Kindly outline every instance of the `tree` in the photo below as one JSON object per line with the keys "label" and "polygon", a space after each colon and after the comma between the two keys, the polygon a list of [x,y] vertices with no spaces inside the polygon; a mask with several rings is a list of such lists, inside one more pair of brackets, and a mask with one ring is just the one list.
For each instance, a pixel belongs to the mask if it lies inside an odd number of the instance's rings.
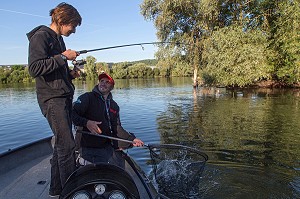
{"label": "tree", "polygon": [[13,70],[20,70],[18,71],[24,70],[25,67],[22,65],[14,65],[10,68]]}
{"label": "tree", "polygon": [[[194,83],[195,85],[198,69],[200,64],[199,59],[201,56],[201,44],[200,39],[204,38],[207,31],[211,27],[204,18],[205,13],[202,12],[202,6],[208,2],[204,1],[194,0],[189,1],[183,0],[144,0],[141,6],[141,13],[145,18],[147,20],[153,20],[157,31],[158,39],[164,42],[172,42],[160,46],[160,51],[163,52],[158,55],[159,56],[161,65],[173,65],[169,61],[175,56],[182,58],[188,63],[192,65],[194,69]],[[192,44],[192,46],[188,46],[184,45],[180,46],[175,45],[178,42],[188,44]],[[214,11],[215,1],[209,1],[213,4],[208,4]],[[166,62],[168,64],[163,64],[161,62]]]}
{"label": "tree", "polygon": [[128,66],[129,66],[131,65],[127,62],[120,62],[122,63],[118,63],[112,66],[112,69],[113,77],[117,79],[123,79],[127,78],[128,74]]}
{"label": "tree", "polygon": [[1,67],[0,70],[0,77],[1,83],[8,83],[8,78],[10,74],[10,71],[6,70],[5,69]]}
{"label": "tree", "polygon": [[98,75],[98,72],[96,66],[96,58],[95,58],[92,56],[87,56],[86,58],[86,62],[84,70],[86,74],[86,78],[92,80],[93,80],[97,79]]}
{"label": "tree", "polygon": [[266,54],[270,54],[267,48],[268,44],[267,37],[262,31],[254,30],[243,31],[243,27],[231,25],[233,26],[223,28],[213,33],[210,39],[207,39],[204,44],[203,57],[203,61],[206,62],[206,66],[203,71],[205,78],[205,82],[221,85],[243,87],[263,79],[270,79],[270,75],[273,69],[268,62]]}
{"label": "tree", "polygon": [[[167,62],[169,66],[175,65],[171,61],[175,56],[177,61],[184,62],[188,65],[191,65],[193,69],[193,75],[194,87],[198,76],[198,70],[205,67],[202,58],[205,40],[210,38],[213,32],[232,24],[241,24],[246,27],[253,23],[253,19],[256,19],[254,15],[248,14],[251,11],[256,9],[259,1],[249,1],[245,2],[241,0],[230,1],[208,0],[144,0],[141,6],[141,13],[145,18],[147,20],[153,20],[156,28],[158,39],[165,42],[174,42],[160,47],[160,52],[158,52],[157,56],[161,61],[160,61],[161,65],[166,65],[161,63],[162,62]],[[173,44],[173,43],[179,42],[191,45],[184,45],[179,47]]]}
{"label": "tree", "polygon": [[105,71],[106,73],[110,73],[110,69],[108,64],[104,62],[97,62],[96,65],[97,71],[102,72],[100,71]]}
{"label": "tree", "polygon": [[295,83],[300,81],[300,34],[299,36],[300,28],[300,2],[295,0],[294,1],[283,1],[279,3],[275,13],[273,14],[277,16],[273,23],[274,25],[272,29],[272,40],[271,46],[275,52],[275,55],[272,60],[273,60],[275,68],[274,73],[275,76],[282,81],[290,84]]}
{"label": "tree", "polygon": [[155,77],[160,76],[160,70],[158,68],[154,68],[153,70],[153,74]]}
{"label": "tree", "polygon": [[149,73],[147,69],[148,67],[151,71],[153,70],[145,65],[147,64],[142,63],[138,63],[128,67],[128,77],[131,78],[143,78],[147,76],[147,73]]}

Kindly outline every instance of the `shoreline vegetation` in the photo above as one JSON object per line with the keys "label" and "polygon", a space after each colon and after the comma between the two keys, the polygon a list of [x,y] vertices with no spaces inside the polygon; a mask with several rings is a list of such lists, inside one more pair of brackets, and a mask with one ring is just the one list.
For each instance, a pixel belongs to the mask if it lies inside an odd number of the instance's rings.
{"label": "shoreline vegetation", "polygon": [[[111,75],[116,79],[146,78],[163,77],[167,78],[174,77],[191,77],[191,83],[193,77],[192,70],[188,71],[184,73],[176,73],[176,67],[169,67],[166,69],[157,66],[158,62],[156,59],[151,59],[129,62],[112,63],[96,62],[96,58],[89,56],[85,61],[87,62],[81,68],[81,77],[73,81],[80,81],[93,80],[97,79],[97,74],[103,71],[107,72]],[[201,80],[201,77],[196,77],[201,81],[197,81],[196,87],[200,86],[205,87],[209,86],[220,87],[224,87],[228,89],[249,88],[300,88],[300,83],[288,83],[281,80],[260,80],[244,86],[231,85],[209,84]],[[0,77],[1,81],[0,84],[28,82],[35,82],[34,78],[32,78],[29,74],[27,65],[15,65],[11,66],[4,66],[0,67]],[[68,67],[72,68],[75,66],[70,66]]]}

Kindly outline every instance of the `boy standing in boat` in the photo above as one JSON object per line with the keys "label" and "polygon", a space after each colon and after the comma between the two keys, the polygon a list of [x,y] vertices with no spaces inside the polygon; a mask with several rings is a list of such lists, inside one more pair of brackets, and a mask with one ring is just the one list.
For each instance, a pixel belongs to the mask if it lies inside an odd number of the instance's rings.
{"label": "boy standing in boat", "polygon": [[36,90],[38,103],[43,114],[46,117],[55,137],[55,141],[52,160],[50,160],[51,164],[51,180],[49,194],[51,196],[56,196],[60,194],[63,186],[69,176],[76,169],[75,160],[75,144],[72,132],[72,123],[71,119],[72,101],[75,87],[72,83],[72,79],[80,76],[79,71],[69,69],[67,60],[75,60],[79,54],[73,50],[67,50],[62,36],[67,37],[76,31],[76,27],[81,25],[82,18],[78,12],[73,6],[66,3],[61,3],[50,11],[51,23],[49,27],[42,25],[35,28],[27,34],[29,41],[29,49],[28,62],[30,75],[34,77],[36,81]]}
{"label": "boy standing in boat", "polygon": [[[74,124],[83,128],[83,132],[88,132],[105,135],[112,137],[116,137],[132,141],[134,146],[143,146],[144,144],[141,140],[137,138],[132,134],[123,129],[121,124],[118,104],[113,99],[111,91],[114,87],[114,81],[112,77],[105,73],[102,73],[98,76],[99,82],[94,88],[92,92],[88,92],[78,97],[77,101],[75,101],[73,105],[72,118]],[[130,143],[119,141],[113,141],[109,139],[100,137],[90,134],[83,134],[77,133],[76,137],[81,135],[80,144],[81,156],[86,160],[93,163],[102,162],[114,164],[123,167],[121,159],[119,156],[118,150],[130,147]]]}

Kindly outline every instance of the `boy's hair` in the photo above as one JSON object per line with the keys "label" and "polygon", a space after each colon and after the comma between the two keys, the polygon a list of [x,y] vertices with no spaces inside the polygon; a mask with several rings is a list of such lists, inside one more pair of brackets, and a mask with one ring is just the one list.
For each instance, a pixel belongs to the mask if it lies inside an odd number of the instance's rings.
{"label": "boy's hair", "polygon": [[50,10],[50,14],[52,23],[54,23],[60,26],[63,25],[68,25],[70,24],[74,26],[80,26],[82,21],[82,19],[79,13],[76,8],[75,8],[71,5],[64,2],[58,4],[55,8]]}

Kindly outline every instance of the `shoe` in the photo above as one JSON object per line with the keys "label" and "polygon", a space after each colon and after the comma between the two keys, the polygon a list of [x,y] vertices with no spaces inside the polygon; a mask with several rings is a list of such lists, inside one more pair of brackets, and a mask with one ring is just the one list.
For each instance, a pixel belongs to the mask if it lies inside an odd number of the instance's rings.
{"label": "shoe", "polygon": [[53,192],[55,193],[49,192],[49,197],[53,198],[61,196],[59,195],[61,194],[57,193]]}
{"label": "shoe", "polygon": [[53,198],[61,196],[58,194],[49,194],[49,197]]}

